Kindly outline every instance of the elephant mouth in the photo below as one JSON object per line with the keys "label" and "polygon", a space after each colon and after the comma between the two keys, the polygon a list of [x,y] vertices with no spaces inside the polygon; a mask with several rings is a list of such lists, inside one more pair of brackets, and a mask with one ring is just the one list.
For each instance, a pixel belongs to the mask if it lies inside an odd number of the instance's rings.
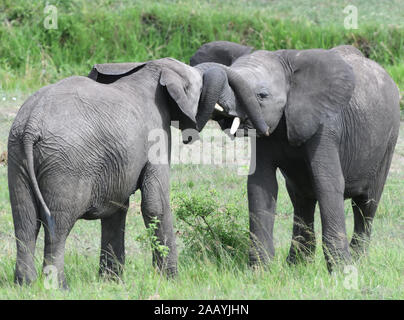
{"label": "elephant mouth", "polygon": [[[222,130],[226,132],[229,136],[234,137],[238,135],[239,137],[241,132],[245,136],[251,135],[251,130],[255,129],[252,124],[248,117],[240,116],[231,111],[227,110],[229,109],[218,104],[216,104],[214,111],[212,115],[212,119],[218,123]],[[262,136],[256,133],[255,136]]]}

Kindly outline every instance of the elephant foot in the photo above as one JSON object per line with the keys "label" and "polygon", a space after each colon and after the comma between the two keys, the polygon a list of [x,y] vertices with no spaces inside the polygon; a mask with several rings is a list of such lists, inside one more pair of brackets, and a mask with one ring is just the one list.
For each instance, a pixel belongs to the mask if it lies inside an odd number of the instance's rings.
{"label": "elephant foot", "polygon": [[69,291],[69,287],[67,283],[65,275],[63,270],[58,272],[58,270],[55,266],[51,265],[45,265],[43,268],[43,279],[42,277],[43,284],[45,289],[50,290],[57,290],[57,289],[65,291]]}
{"label": "elephant foot", "polygon": [[316,246],[310,245],[305,245],[301,244],[297,245],[292,244],[290,248],[289,253],[286,259],[286,262],[290,265],[295,265],[300,263],[307,264],[305,263],[310,263],[314,261],[315,247]]}
{"label": "elephant foot", "polygon": [[162,271],[166,277],[166,278],[170,279],[177,278],[175,277],[179,274],[178,273],[177,267],[171,267],[169,268],[164,268]]}
{"label": "elephant foot", "polygon": [[99,272],[99,276],[102,278],[106,280],[116,281],[120,281],[123,273],[124,265],[124,257],[122,256],[118,259],[115,254],[104,251],[103,251],[100,257]]}
{"label": "elephant foot", "polygon": [[369,244],[369,239],[365,237],[361,237],[357,236],[354,235],[350,243],[350,247],[352,255],[352,257],[356,260],[366,255],[368,250]]}
{"label": "elephant foot", "polygon": [[313,262],[314,260],[314,254],[295,253],[293,254],[289,253],[286,259],[287,264],[291,266],[293,265],[304,264],[308,264]]}
{"label": "elephant foot", "polygon": [[34,282],[37,278],[37,276],[35,275],[24,275],[18,274],[16,273],[14,277],[14,283],[21,286],[24,285],[29,285]]}
{"label": "elephant foot", "polygon": [[19,285],[29,285],[37,279],[37,273],[34,267],[30,267],[25,263],[18,262],[15,270],[14,277],[14,283],[18,284]]}
{"label": "elephant foot", "polygon": [[274,253],[273,252],[267,253],[269,252],[261,251],[257,252],[256,248],[255,247],[250,249],[249,256],[249,266],[252,268],[261,268],[259,267],[267,266],[273,258],[274,257]]}
{"label": "elephant foot", "polygon": [[346,265],[348,265],[352,264],[352,259],[351,255],[348,250],[337,250],[339,251],[333,250],[331,253],[329,249],[328,251],[325,255],[327,264],[327,268],[329,272],[330,273],[342,271]]}
{"label": "elephant foot", "polygon": [[153,262],[153,266],[162,274],[164,274],[167,279],[172,279],[176,277],[178,273],[177,265],[176,263],[172,263],[168,264],[166,260],[162,259],[162,260],[155,261]]}
{"label": "elephant foot", "polygon": [[[169,279],[171,278],[175,278],[178,273],[177,266],[177,255],[175,254],[171,256],[165,257],[161,256],[159,253],[153,252],[153,266],[163,274]],[[175,250],[172,251],[176,252]]]}
{"label": "elephant foot", "polygon": [[105,280],[110,281],[114,281],[118,282],[122,280],[121,279],[123,271],[123,267],[121,266],[116,266],[116,264],[112,265],[114,266],[100,266],[99,272],[99,276]]}
{"label": "elephant foot", "polygon": [[70,288],[65,280],[60,283],[59,284],[59,290],[66,291],[66,292],[70,291]]}

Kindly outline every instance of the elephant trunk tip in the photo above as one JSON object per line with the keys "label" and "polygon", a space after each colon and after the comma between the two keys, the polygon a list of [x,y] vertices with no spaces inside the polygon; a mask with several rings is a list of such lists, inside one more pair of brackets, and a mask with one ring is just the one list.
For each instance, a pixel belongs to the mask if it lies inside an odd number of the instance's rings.
{"label": "elephant trunk tip", "polygon": [[260,119],[256,122],[258,122],[256,126],[256,130],[257,130],[259,134],[261,134],[265,136],[269,136],[271,131],[270,128],[263,119]]}

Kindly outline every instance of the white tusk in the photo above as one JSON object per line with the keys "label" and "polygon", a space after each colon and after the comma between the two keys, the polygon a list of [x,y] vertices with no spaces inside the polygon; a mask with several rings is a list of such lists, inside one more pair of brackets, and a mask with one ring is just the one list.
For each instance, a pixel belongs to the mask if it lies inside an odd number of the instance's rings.
{"label": "white tusk", "polygon": [[223,107],[222,107],[218,104],[216,103],[214,108],[216,108],[214,109],[220,111],[218,112],[223,112],[224,111]]}
{"label": "white tusk", "polygon": [[240,125],[240,119],[239,117],[235,117],[233,120],[230,131],[231,136],[232,135],[234,135],[238,129]]}

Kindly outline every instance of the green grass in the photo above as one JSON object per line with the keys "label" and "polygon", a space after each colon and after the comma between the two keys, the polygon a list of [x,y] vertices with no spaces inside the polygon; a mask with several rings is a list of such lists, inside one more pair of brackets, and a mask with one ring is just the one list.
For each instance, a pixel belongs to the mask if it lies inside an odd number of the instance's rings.
{"label": "green grass", "polygon": [[[151,297],[166,299],[403,299],[403,247],[402,212],[404,208],[404,203],[398,195],[404,186],[401,179],[389,178],[374,226],[373,238],[368,256],[356,264],[359,277],[357,290],[349,290],[344,287],[344,275],[340,274],[333,277],[328,274],[319,241],[314,263],[289,268],[285,261],[290,242],[292,223],[292,211],[283,184],[280,191],[280,200],[275,229],[276,257],[267,270],[254,271],[246,267],[246,261],[237,263],[230,259],[224,260],[220,266],[212,260],[198,259],[186,254],[180,236],[177,241],[180,247],[179,274],[177,279],[167,280],[151,267],[150,252],[143,249],[134,239],[145,230],[137,205],[132,207],[128,216],[126,240],[127,261],[123,278],[121,283],[102,281],[97,277],[98,263],[100,222],[96,221],[78,221],[68,239],[66,253],[66,272],[71,291],[63,292],[45,289],[41,278],[30,287],[19,287],[12,284],[15,255],[11,216],[8,206],[7,189],[2,187],[1,191],[0,236],[1,249],[0,256],[0,299],[7,299],[147,299]],[[186,168],[174,168],[172,182],[174,196],[176,187],[181,184],[181,190],[197,194],[206,188],[213,187],[221,193],[213,199],[219,204],[236,202],[245,214],[238,218],[247,225],[247,217],[245,179],[235,175],[234,170],[219,168],[199,168],[206,176],[201,179],[193,165]],[[42,260],[42,234],[38,242],[37,265],[39,271]],[[347,205],[348,230],[352,231],[352,214]],[[6,184],[5,168],[1,168],[1,187]],[[184,176],[186,181],[192,181],[196,184],[190,189],[183,183]],[[320,226],[317,220],[316,229],[318,238],[320,238]],[[208,178],[212,178],[211,183],[205,182]],[[133,202],[139,204],[138,200]]]}
{"label": "green grass", "polygon": [[[404,91],[403,74],[404,48],[404,3],[398,0],[386,2],[361,0],[353,1],[306,1],[277,0],[271,1],[168,1],[151,2],[144,0],[134,2],[127,0],[116,1],[98,0],[89,2],[81,0],[51,2],[58,8],[58,30],[48,30],[43,27],[45,1],[3,0],[0,4],[0,90],[31,90],[73,74],[87,74],[94,63],[126,61],[143,61],[168,56],[187,62],[198,47],[205,42],[216,40],[228,40],[250,45],[262,49],[274,50],[288,48],[304,49],[313,48],[329,48],[342,44],[351,44],[359,48],[366,55],[380,63],[389,70],[403,92]],[[358,9],[358,30],[348,30],[344,28],[344,6],[354,3]]]}
{"label": "green grass", "polygon": [[[18,108],[27,96],[41,86],[72,74],[87,74],[92,64],[110,61],[139,61],[168,56],[187,62],[193,51],[206,41],[229,40],[271,50],[283,48],[327,48],[344,43],[356,45],[366,54],[383,65],[404,92],[404,41],[403,20],[404,4],[401,0],[383,2],[374,0],[340,1],[300,0],[248,1],[162,1],[157,3],[99,0],[91,2],[79,1],[53,1],[59,11],[59,30],[45,30],[42,25],[44,1],[2,0],[0,6],[0,153],[6,150],[8,131]],[[252,270],[247,267],[245,246],[236,249],[237,257],[223,256],[219,263],[208,254],[194,255],[185,248],[187,241],[181,221],[175,219],[175,227],[179,232],[177,239],[179,250],[179,276],[173,280],[167,280],[151,267],[151,254],[136,238],[145,231],[140,211],[140,196],[138,192],[132,199],[127,221],[126,248],[127,261],[122,281],[116,283],[98,279],[98,268],[100,244],[100,221],[78,221],[67,240],[65,268],[70,291],[46,290],[41,276],[31,287],[20,287],[12,284],[16,252],[12,219],[7,186],[7,167],[0,165],[0,299],[288,299],[404,299],[404,235],[403,222],[404,201],[402,195],[404,187],[404,131],[402,126],[391,169],[375,220],[369,255],[355,264],[358,270],[358,289],[346,289],[343,284],[347,277],[342,273],[331,277],[327,272],[321,246],[321,229],[318,209],[316,215],[317,250],[313,263],[289,268],[285,261],[291,240],[293,210],[281,176],[275,231],[276,257],[267,270]],[[248,231],[246,177],[237,175],[235,167],[199,165],[173,165],[171,177],[171,193],[173,212],[178,209],[178,197],[182,195],[200,195],[215,189],[210,201],[217,209],[216,214],[223,214],[225,208],[232,208],[239,229]],[[359,30],[345,30],[343,26],[343,9],[349,2],[358,6]],[[36,263],[40,272],[43,256],[43,231],[37,242]],[[352,235],[353,222],[352,211],[347,200],[346,211],[348,236]]]}

